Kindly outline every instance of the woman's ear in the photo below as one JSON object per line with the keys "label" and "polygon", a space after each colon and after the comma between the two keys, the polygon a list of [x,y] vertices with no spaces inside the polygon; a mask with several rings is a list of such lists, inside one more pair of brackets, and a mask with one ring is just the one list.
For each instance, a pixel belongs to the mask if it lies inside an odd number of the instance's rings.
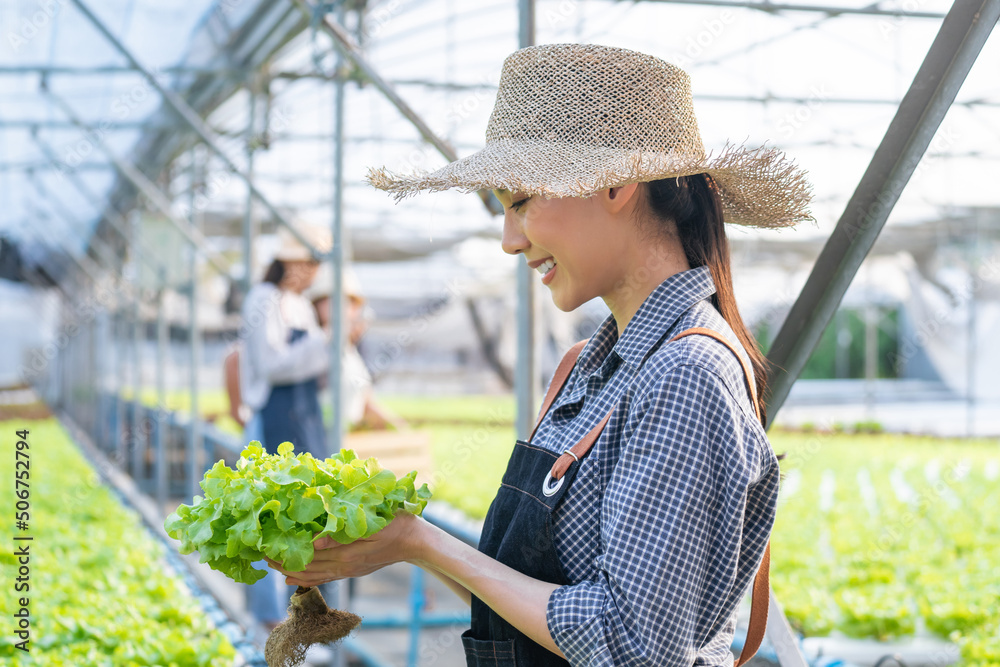
{"label": "woman's ear", "polygon": [[601,200],[606,209],[609,213],[618,213],[623,209],[636,197],[639,187],[639,183],[633,183],[622,186],[614,187],[601,192]]}

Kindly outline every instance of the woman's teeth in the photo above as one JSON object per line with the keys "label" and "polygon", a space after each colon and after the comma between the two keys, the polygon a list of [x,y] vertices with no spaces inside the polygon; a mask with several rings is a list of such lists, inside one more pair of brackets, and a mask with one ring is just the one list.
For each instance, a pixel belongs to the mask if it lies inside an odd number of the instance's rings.
{"label": "woman's teeth", "polygon": [[537,267],[537,271],[543,276],[556,266],[556,262],[550,258]]}

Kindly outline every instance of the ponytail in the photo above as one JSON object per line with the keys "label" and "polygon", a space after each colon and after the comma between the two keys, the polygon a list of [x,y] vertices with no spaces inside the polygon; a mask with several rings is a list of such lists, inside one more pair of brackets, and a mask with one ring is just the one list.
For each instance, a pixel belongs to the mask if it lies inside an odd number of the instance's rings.
{"label": "ponytail", "polygon": [[690,267],[708,266],[717,291],[712,297],[712,304],[731,327],[749,356],[753,369],[762,422],[766,422],[763,400],[767,386],[768,369],[766,359],[760,350],[755,339],[746,326],[736,304],[731,273],[729,243],[725,232],[721,202],[716,184],[710,175],[702,173],[684,177],[663,179],[646,183],[649,208],[657,221],[673,221]]}

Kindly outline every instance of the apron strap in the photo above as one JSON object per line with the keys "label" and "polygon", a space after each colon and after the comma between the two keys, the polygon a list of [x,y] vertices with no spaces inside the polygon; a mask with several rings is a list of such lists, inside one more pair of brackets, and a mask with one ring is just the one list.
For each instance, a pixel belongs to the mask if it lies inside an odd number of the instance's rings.
{"label": "apron strap", "polygon": [[[750,659],[756,652],[765,634],[769,599],[769,578],[770,542],[765,549],[761,564],[755,576],[752,592],[751,611],[745,643],[739,657],[734,663],[734,667],[739,667]],[[763,423],[755,386],[753,382],[750,367],[729,340],[717,331],[701,327],[695,327],[684,331],[673,337],[670,342],[689,335],[706,335],[722,343],[732,351],[741,364],[746,384],[757,418]]]}
{"label": "apron strap", "polygon": [[545,415],[548,411],[571,372],[579,356],[589,339],[585,339],[574,344],[566,353],[558,365],[543,401],[536,423],[529,437],[529,443]]}
{"label": "apron strap", "polygon": [[724,344],[736,357],[742,367],[746,386],[749,393],[756,416],[761,421],[761,412],[756,391],[756,388],[752,379],[753,375],[750,367],[743,357],[726,337],[714,330],[702,327],[694,327],[681,332],[672,338],[667,342],[672,342],[689,335],[706,335]]}

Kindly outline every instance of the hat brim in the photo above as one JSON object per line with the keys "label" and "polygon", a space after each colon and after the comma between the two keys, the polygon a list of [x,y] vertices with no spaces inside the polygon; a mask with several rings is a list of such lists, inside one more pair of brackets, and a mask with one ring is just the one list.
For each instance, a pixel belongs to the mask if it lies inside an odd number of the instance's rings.
{"label": "hat brim", "polygon": [[719,188],[725,221],[732,224],[769,228],[786,227],[811,218],[807,208],[812,195],[804,171],[796,166],[778,149],[763,147],[752,149],[728,145],[719,155],[685,155],[631,151],[574,144],[506,140],[491,142],[477,153],[455,161],[435,171],[406,174],[393,173],[384,168],[368,170],[368,182],[375,187],[392,193],[397,201],[418,192],[454,189],[467,192],[489,189],[501,189],[549,198],[590,196],[603,189],[634,183],[705,173],[713,177]]}

